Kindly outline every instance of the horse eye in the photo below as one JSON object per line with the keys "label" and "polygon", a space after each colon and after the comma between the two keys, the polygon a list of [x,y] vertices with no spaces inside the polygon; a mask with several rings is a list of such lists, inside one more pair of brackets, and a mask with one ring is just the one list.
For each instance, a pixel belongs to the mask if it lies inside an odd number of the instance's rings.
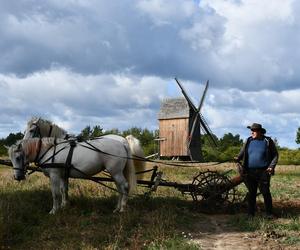
{"label": "horse eye", "polygon": [[16,159],[18,161],[20,161],[21,157],[19,156],[17,156]]}

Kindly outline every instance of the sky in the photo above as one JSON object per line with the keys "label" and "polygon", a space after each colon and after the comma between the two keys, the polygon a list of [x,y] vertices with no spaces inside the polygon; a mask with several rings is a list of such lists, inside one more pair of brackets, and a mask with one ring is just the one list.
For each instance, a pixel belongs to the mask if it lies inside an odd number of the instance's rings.
{"label": "sky", "polygon": [[25,130],[27,122],[31,117],[41,117],[52,121],[71,133],[78,133],[87,125],[93,126],[98,125],[105,129],[116,128],[123,131],[134,126],[153,130],[158,128],[157,116],[161,101],[166,98],[183,96],[173,77],[178,77],[197,106],[201,97],[205,82],[209,79],[210,85],[201,111],[213,132],[220,138],[226,133],[240,134],[242,139],[246,139],[250,134],[246,127],[254,122],[261,123],[267,131],[267,135],[277,139],[280,146],[292,148],[299,148],[295,142],[297,130],[300,126],[300,110],[299,106],[300,94],[300,31],[300,2],[295,0],[199,0],[63,0],[12,0],[8,1],[0,0],[0,99],[0,137],[5,137],[9,134]]}

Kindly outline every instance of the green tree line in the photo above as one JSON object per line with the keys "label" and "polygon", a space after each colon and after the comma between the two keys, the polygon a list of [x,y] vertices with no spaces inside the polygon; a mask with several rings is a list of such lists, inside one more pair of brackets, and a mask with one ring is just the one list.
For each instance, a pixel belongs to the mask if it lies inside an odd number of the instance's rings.
{"label": "green tree line", "polygon": [[[201,141],[203,157],[205,162],[217,162],[232,161],[233,159],[238,153],[243,144],[243,141],[238,134],[234,135],[231,133],[226,133],[219,139],[216,135],[213,135],[218,145],[217,147],[213,146],[209,137],[210,136],[204,135],[201,137]],[[121,131],[117,129],[105,130],[98,125],[94,126],[95,127],[86,126],[79,135],[82,139],[87,139],[101,136],[107,134],[116,134],[124,137],[131,134],[139,139],[146,155],[150,155],[158,152],[158,145],[154,138],[158,138],[159,132],[158,130],[151,131],[146,128],[144,129],[136,127],[133,127],[127,130]],[[277,145],[279,152],[279,164],[291,164],[300,165],[300,149],[295,149],[281,148],[278,144],[276,138],[274,140]],[[7,155],[7,150],[4,145],[9,146],[13,144],[18,140],[23,139],[23,134],[19,132],[15,134],[11,132],[6,138],[0,139],[0,155],[4,156]],[[297,144],[300,144],[300,126],[297,131],[295,140]]]}

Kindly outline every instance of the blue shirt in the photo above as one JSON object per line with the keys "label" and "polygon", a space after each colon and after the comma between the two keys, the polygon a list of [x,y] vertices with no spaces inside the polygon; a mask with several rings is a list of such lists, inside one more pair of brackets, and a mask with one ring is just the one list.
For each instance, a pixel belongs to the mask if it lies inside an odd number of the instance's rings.
{"label": "blue shirt", "polygon": [[268,166],[267,157],[267,141],[263,139],[262,140],[256,139],[252,139],[254,140],[251,140],[248,146],[248,167],[251,168],[265,168]]}

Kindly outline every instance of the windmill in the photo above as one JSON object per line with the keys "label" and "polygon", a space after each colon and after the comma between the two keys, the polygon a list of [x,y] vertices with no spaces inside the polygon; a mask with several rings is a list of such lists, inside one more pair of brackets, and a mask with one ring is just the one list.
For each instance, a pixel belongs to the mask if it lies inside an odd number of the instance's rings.
{"label": "windmill", "polygon": [[201,130],[209,137],[212,143],[216,146],[217,144],[212,132],[200,111],[203,105],[205,96],[209,85],[209,81],[206,82],[205,88],[202,96],[199,105],[196,107],[182,85],[176,77],[175,79],[181,90],[184,97],[179,99],[177,98],[168,99],[162,102],[159,115],[160,147],[160,156],[171,156],[175,157],[188,158],[193,161],[203,161],[201,146]]}

